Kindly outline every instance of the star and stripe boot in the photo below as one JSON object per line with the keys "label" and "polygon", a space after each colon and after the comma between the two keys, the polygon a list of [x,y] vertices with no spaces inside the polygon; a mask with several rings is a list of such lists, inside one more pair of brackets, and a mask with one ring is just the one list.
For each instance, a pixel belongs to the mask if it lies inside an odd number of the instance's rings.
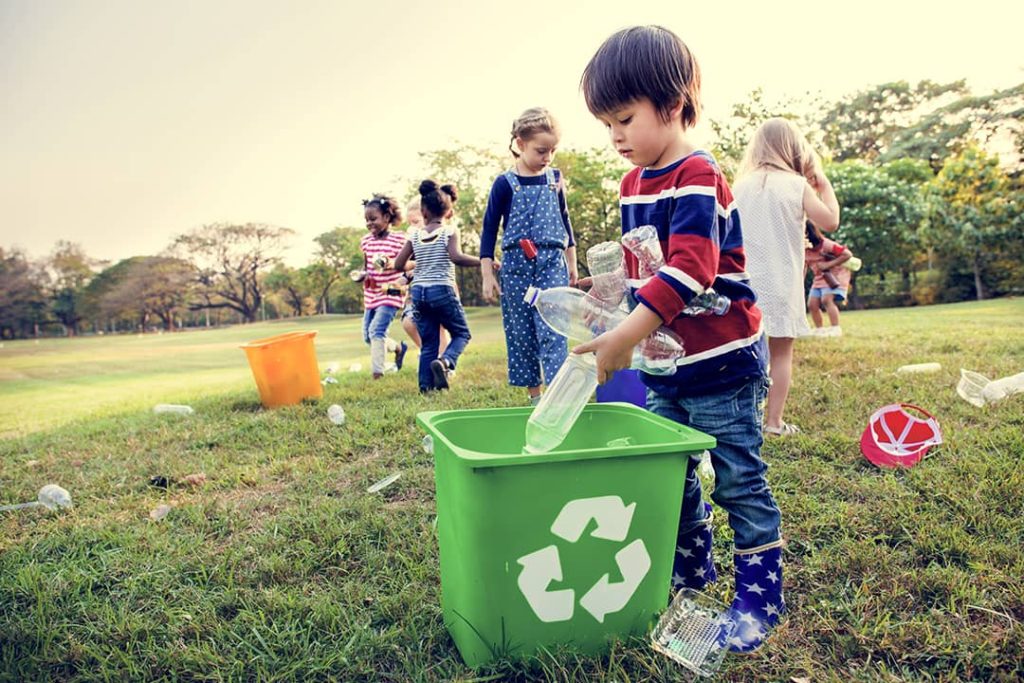
{"label": "star and stripe boot", "polygon": [[703,590],[707,584],[717,581],[712,550],[712,526],[713,516],[711,504],[704,503],[706,518],[695,526],[678,534],[673,566],[672,587],[673,591],[685,588]]}
{"label": "star and stripe boot", "polygon": [[771,629],[776,626],[785,610],[782,587],[783,583],[781,546],[765,550],[747,551],[737,550],[734,555],[736,595],[730,608],[731,614],[737,623],[737,630],[727,641],[731,651],[744,653],[756,650],[764,641]]}

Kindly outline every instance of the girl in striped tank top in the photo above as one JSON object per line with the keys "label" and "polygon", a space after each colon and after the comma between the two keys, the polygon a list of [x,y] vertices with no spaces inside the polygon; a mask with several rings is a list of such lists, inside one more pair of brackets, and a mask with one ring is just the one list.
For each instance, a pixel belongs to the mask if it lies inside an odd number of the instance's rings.
{"label": "girl in striped tank top", "polygon": [[[438,186],[436,181],[428,179],[420,183],[421,209],[425,223],[421,229],[413,233],[395,260],[395,268],[402,271],[411,257],[415,260],[415,275],[412,287],[413,317],[422,341],[418,378],[421,393],[449,388],[449,376],[471,337],[463,307],[455,291],[454,265],[477,267],[480,259],[462,253],[459,244],[459,231],[443,221],[451,217],[453,202],[457,200],[457,189],[451,185]],[[440,330],[441,326],[449,332],[451,339],[443,354],[439,357]]]}

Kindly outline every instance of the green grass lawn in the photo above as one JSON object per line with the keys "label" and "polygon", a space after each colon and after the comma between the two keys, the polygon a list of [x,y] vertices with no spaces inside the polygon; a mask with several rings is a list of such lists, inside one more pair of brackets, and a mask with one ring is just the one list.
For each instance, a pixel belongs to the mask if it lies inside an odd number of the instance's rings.
{"label": "green grass lawn", "polygon": [[[417,393],[414,366],[372,383],[359,318],[342,316],[155,336],[6,342],[0,353],[0,504],[30,501],[43,484],[57,481],[75,497],[75,508],[58,514],[34,510],[0,513],[0,681],[45,680],[531,680],[676,681],[690,678],[639,639],[617,644],[607,656],[592,658],[561,652],[472,672],[463,665],[442,623],[434,517],[433,465],[412,418],[420,410],[525,404],[525,393],[506,386],[500,316],[495,308],[470,311],[474,337],[449,393],[424,399]],[[788,417],[805,433],[766,444],[769,478],[784,517],[788,617],[759,654],[726,659],[720,680],[1020,680],[1024,667],[1024,395],[979,410],[959,399],[954,390],[961,366],[995,378],[1024,370],[1024,300],[1000,301],[843,314],[843,338],[801,340]],[[262,411],[239,343],[293,329],[318,329],[317,356],[342,365],[338,384],[327,386],[324,401],[273,411]],[[859,453],[858,440],[868,416],[877,406],[902,401],[924,406],[939,418],[947,441],[914,469],[896,472],[875,470]],[[716,515],[717,597],[729,598],[732,550],[725,515]],[[188,418],[151,414],[157,402],[189,402],[197,413]],[[895,375],[900,364],[940,361],[936,375]],[[379,494],[366,494],[367,485],[397,470],[402,478]],[[348,422],[335,427],[324,414],[330,403],[344,405]],[[153,522],[148,513],[162,503],[173,507],[165,519]],[[167,491],[147,485],[154,474],[172,479]],[[206,481],[190,487],[181,478],[202,472]],[[344,372],[353,361],[363,363],[363,373]]]}

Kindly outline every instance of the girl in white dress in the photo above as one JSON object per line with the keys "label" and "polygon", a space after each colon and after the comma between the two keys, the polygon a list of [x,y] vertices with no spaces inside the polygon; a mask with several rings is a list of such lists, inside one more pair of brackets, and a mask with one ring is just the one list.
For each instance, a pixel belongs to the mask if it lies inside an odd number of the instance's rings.
{"label": "girl in white dress", "polygon": [[782,420],[791,380],[795,337],[811,333],[805,316],[803,284],[805,219],[825,231],[834,231],[839,225],[839,206],[831,183],[822,171],[821,162],[801,132],[788,119],[774,118],[763,123],[756,132],[746,151],[739,178],[732,189],[740,216],[749,277],[763,315],[769,346],[771,387],[768,394],[764,430],[767,435],[790,435],[800,430]]}

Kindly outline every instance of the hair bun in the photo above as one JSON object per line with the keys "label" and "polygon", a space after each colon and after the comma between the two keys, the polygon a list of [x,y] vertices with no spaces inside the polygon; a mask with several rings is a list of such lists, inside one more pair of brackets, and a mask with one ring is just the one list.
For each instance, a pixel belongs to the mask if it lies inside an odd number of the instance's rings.
{"label": "hair bun", "polygon": [[421,182],[419,188],[419,192],[421,196],[425,196],[435,192],[438,190],[438,185],[435,180],[430,179],[426,179]]}
{"label": "hair bun", "polygon": [[452,202],[456,202],[458,199],[458,193],[457,189],[454,185],[450,184],[446,184],[439,189],[446,194],[451,198]]}

